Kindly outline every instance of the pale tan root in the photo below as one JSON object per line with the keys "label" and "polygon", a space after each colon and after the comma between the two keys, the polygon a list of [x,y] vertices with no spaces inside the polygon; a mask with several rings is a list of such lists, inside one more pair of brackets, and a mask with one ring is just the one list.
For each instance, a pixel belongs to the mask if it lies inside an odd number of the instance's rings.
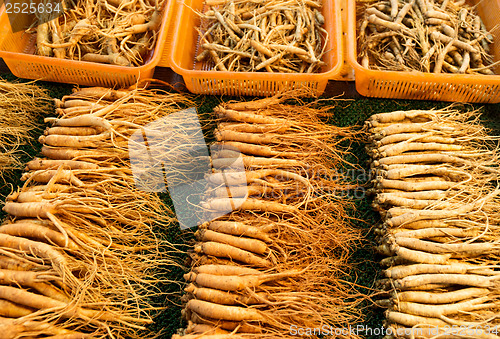
{"label": "pale tan root", "polygon": [[110,139],[111,133],[107,132],[102,132],[104,133],[88,136],[83,136],[61,135],[52,134],[45,136],[39,136],[39,142],[43,144],[51,146],[66,147],[82,148],[86,147],[93,148],[100,148],[103,144],[107,143],[111,143]]}
{"label": "pale tan root", "polygon": [[238,261],[258,267],[271,267],[272,263],[268,260],[256,255],[251,252],[226,244],[219,243],[210,241],[211,242],[205,242],[198,245],[195,245],[194,250],[197,253],[203,253],[207,255],[218,257],[227,258]]}
{"label": "pale tan root", "polygon": [[217,304],[195,299],[191,299],[186,305],[186,309],[192,310],[201,316],[205,316],[209,317],[223,320],[236,321],[261,321],[265,318],[255,309],[232,306],[219,305]]}
{"label": "pale tan root", "polygon": [[259,239],[265,242],[270,242],[271,240],[270,236],[264,231],[259,227],[243,224],[245,223],[226,221],[213,221],[201,225],[202,228],[206,228],[215,231],[234,235],[239,236],[246,236],[252,238]]}
{"label": "pale tan root", "polygon": [[458,285],[483,288],[494,288],[496,283],[500,277],[486,277],[478,275],[464,274],[419,274],[421,275],[409,276],[394,281],[394,286],[397,288],[406,288],[427,284],[441,284]]}
{"label": "pale tan root", "polygon": [[35,311],[34,309],[20,305],[14,302],[2,299],[0,299],[0,316],[4,317],[13,318],[18,318],[29,315]]}
{"label": "pale tan root", "polygon": [[13,216],[21,217],[38,218],[43,218],[48,219],[48,213],[56,213],[56,206],[49,202],[44,202],[22,203],[8,202],[3,206],[3,211]]}
{"label": "pale tan root", "polygon": [[45,130],[44,135],[59,135],[82,136],[88,136],[93,135],[100,134],[102,131],[97,128],[91,127],[50,127]]}
{"label": "pale tan root", "polygon": [[206,202],[201,203],[202,207],[211,210],[219,211],[220,210],[225,211],[229,211],[235,209],[239,210],[243,210],[265,212],[277,212],[294,214],[298,212],[297,207],[273,201],[264,200],[249,198],[219,198],[217,199],[212,199]]}
{"label": "pale tan root", "polygon": [[195,312],[191,310],[190,315],[188,319],[194,323],[201,324],[205,324],[219,327],[225,330],[231,331],[235,331],[235,329],[237,333],[247,334],[246,333],[254,334],[252,333],[262,333],[261,325],[260,322],[240,321],[242,322],[224,320],[207,317],[203,317]]}
{"label": "pale tan root", "polygon": [[92,163],[83,161],[61,160],[53,160],[36,158],[26,163],[26,170],[31,170],[33,171],[51,169],[57,169],[61,164],[64,168],[73,169],[83,169],[88,170],[97,169],[100,167],[96,164]]}
{"label": "pale tan root", "polygon": [[198,299],[222,305],[246,305],[259,304],[267,298],[267,293],[263,292],[258,293],[258,298],[252,296],[246,295],[235,294],[215,289],[208,288],[202,287],[197,287],[193,284],[189,284],[184,290],[184,291],[193,295]]}
{"label": "pale tan root", "polygon": [[396,244],[403,247],[429,253],[443,254],[444,253],[451,253],[452,257],[458,256],[471,257],[490,254],[498,251],[498,245],[494,243],[458,243],[454,244],[446,243],[436,243],[413,238],[396,237],[395,240]]}
{"label": "pale tan root", "polygon": [[488,296],[481,297],[465,301],[457,302],[452,304],[430,305],[425,305],[412,302],[397,302],[396,306],[398,311],[404,313],[427,317],[439,318],[444,315],[456,314],[462,312],[468,312],[488,308],[494,308],[496,303],[486,303],[490,300]]}
{"label": "pale tan root", "polygon": [[206,335],[217,334],[229,334],[230,332],[220,328],[205,324],[196,324],[190,321],[189,320],[185,333],[188,334],[202,334]]}
{"label": "pale tan root", "polygon": [[447,292],[438,292],[416,291],[412,291],[394,292],[394,298],[400,301],[404,301],[413,302],[424,304],[449,304],[467,299],[489,295],[491,292],[490,290],[483,288],[464,288],[455,291]]}
{"label": "pale tan root", "polygon": [[217,232],[210,230],[198,230],[195,234],[200,241],[211,241],[215,242],[228,244],[257,254],[263,254],[267,252],[268,248],[266,244],[260,240],[248,238],[238,237],[222,233]]}
{"label": "pale tan root", "polygon": [[41,170],[30,172],[25,172],[20,179],[24,181],[28,180],[32,180],[41,183],[46,183],[50,182],[52,178],[56,178],[55,180],[59,182],[64,182],[69,183],[78,187],[80,186],[84,186],[84,183],[75,175],[73,170],[60,169],[58,170],[49,169],[45,170]]}
{"label": "pale tan root", "polygon": [[[432,273],[435,274],[447,274],[451,273],[460,274],[475,274],[484,274],[488,269],[480,266],[457,262],[443,265],[424,264],[406,265],[395,266],[385,270],[384,273],[389,278],[396,279],[400,279],[409,276]],[[490,274],[494,275],[495,271],[491,270]]]}
{"label": "pale tan root", "polygon": [[185,279],[192,282],[196,282],[199,286],[227,291],[236,291],[243,290],[247,288],[254,288],[266,282],[284,279],[288,277],[292,277],[301,273],[298,271],[288,271],[290,272],[285,272],[273,274],[266,274],[242,276],[220,276],[203,273],[197,274],[192,272],[185,275]]}
{"label": "pale tan root", "polygon": [[18,222],[9,224],[5,224],[0,227],[0,233],[8,234],[13,236],[29,238],[33,238],[53,244],[63,248],[66,246],[69,249],[75,251],[79,250],[80,248],[74,241],[70,239],[68,240],[60,233],[49,228],[44,226],[26,222],[18,221]]}

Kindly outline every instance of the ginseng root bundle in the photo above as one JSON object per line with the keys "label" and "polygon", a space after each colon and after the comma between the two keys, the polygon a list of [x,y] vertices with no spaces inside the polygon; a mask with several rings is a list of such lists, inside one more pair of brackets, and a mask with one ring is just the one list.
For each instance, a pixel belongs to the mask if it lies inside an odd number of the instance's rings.
{"label": "ginseng root bundle", "polygon": [[161,250],[163,243],[153,231],[155,227],[164,228],[171,224],[173,217],[169,210],[155,193],[145,192],[136,188],[126,148],[131,134],[142,126],[177,111],[180,104],[188,102],[184,97],[146,90],[117,91],[100,88],[86,88],[56,101],[58,117],[45,119],[50,125],[41,137],[43,158],[37,158],[27,163],[26,171],[23,175],[24,185],[9,195],[3,209],[9,215],[0,227],[0,326],[3,338],[141,338],[148,336],[147,325],[153,322],[152,317],[158,306],[151,303],[151,298],[161,293],[154,286],[161,281],[153,274],[162,265],[170,265],[170,261]]}
{"label": "ginseng root bundle", "polygon": [[374,208],[382,215],[382,222],[377,229],[379,236],[378,252],[387,256],[382,261],[386,278],[377,282],[381,298],[376,304],[386,309],[386,327],[393,333],[387,338],[409,338],[413,334],[415,338],[446,338],[451,327],[460,329],[455,335],[461,338],[498,338],[496,331],[498,326],[500,275],[498,264],[500,249],[498,226],[500,220],[498,176],[499,170],[498,138],[489,136],[488,130],[480,125],[478,111],[464,112],[451,107],[441,110],[417,110],[375,114],[366,122],[370,135],[370,143],[367,148],[372,157]]}
{"label": "ginseng root bundle", "polygon": [[[347,259],[354,242],[360,239],[360,234],[350,224],[346,211],[348,203],[337,196],[348,187],[337,172],[343,150],[338,144],[343,140],[354,138],[354,131],[325,124],[320,118],[326,111],[305,105],[286,105],[281,98],[276,97],[249,102],[234,102],[221,104],[214,109],[218,122],[215,132],[217,150],[211,153],[213,172],[207,178],[213,185],[201,203],[207,214],[215,213],[216,217],[203,223],[195,233],[196,241],[190,255],[191,269],[183,276],[187,282],[183,299],[183,315],[188,325],[174,338],[277,337],[284,338],[291,337],[290,330],[294,326],[302,328],[319,328],[323,325],[345,328],[359,317],[353,307],[353,289],[341,280],[341,271],[348,269]],[[228,172],[237,160],[242,162],[244,170],[237,173]],[[220,212],[232,207],[233,211],[221,216]]]}
{"label": "ginseng root bundle", "polygon": [[19,159],[21,152],[18,148],[32,141],[32,132],[35,128],[35,122],[37,117],[48,108],[50,102],[48,96],[44,90],[34,84],[12,83],[4,80],[0,80],[0,179],[4,179],[5,172],[21,168],[21,163]]}

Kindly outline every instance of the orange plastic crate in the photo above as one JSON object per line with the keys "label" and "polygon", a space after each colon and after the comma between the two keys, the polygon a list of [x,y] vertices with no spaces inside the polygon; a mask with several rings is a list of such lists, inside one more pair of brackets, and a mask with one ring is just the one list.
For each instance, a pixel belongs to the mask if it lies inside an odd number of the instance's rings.
{"label": "orange plastic crate", "polygon": [[[155,48],[146,59],[144,65],[133,67],[120,66],[72,60],[60,59],[35,55],[36,34],[28,34],[23,31],[13,33],[4,5],[0,11],[0,55],[12,73],[17,77],[22,78],[92,86],[119,87],[127,87],[142,79],[152,78],[155,66],[159,63],[165,42],[170,21],[172,17],[174,0],[167,0],[163,12],[163,17]],[[26,14],[17,14],[15,19],[23,25],[27,25],[31,18]]]}
{"label": "orange plastic crate", "polygon": [[322,72],[310,74],[292,73],[246,72],[228,72],[212,70],[206,63],[195,62],[195,57],[199,48],[199,37],[195,28],[200,26],[200,17],[194,11],[205,11],[203,0],[185,0],[179,4],[170,52],[170,67],[178,74],[182,76],[189,91],[200,94],[248,95],[255,96],[269,96],[281,92],[302,88],[307,88],[315,95],[322,95],[329,79],[339,78],[343,63],[343,52],[341,19],[339,2],[335,0],[327,0],[323,1],[322,13],[325,18],[325,28],[329,34],[329,40],[327,44],[327,52],[323,60],[327,65],[323,68]]}
{"label": "orange plastic crate", "polygon": [[[348,0],[348,20],[347,35],[348,60],[355,71],[355,81],[357,91],[364,96],[386,98],[432,100],[460,102],[483,103],[500,103],[500,75],[439,74],[418,72],[386,71],[368,69],[359,64],[357,54],[357,33],[356,0]],[[477,6],[476,10],[481,17],[488,30],[494,29],[496,25],[500,25],[500,0],[472,0],[468,3]],[[495,40],[491,47],[491,52],[495,61],[500,61],[500,30],[496,28],[493,32]],[[496,74],[500,74],[500,65],[493,69]]]}

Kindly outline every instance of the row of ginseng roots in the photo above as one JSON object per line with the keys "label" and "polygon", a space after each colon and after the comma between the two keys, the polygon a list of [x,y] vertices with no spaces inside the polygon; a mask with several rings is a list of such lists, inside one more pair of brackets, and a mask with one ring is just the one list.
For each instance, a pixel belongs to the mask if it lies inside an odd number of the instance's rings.
{"label": "row of ginseng roots", "polygon": [[173,216],[157,195],[139,190],[135,186],[128,157],[127,142],[132,132],[140,130],[141,126],[178,110],[178,106],[190,102],[180,95],[159,93],[146,90],[116,91],[100,88],[86,88],[56,101],[58,118],[45,118],[50,124],[41,138],[43,158],[36,158],[28,163],[23,177],[24,185],[9,195],[3,209],[8,215],[0,227],[0,337],[5,339],[24,338],[143,338],[148,336],[145,327],[152,322],[153,311],[159,305],[151,304],[154,296],[160,293],[155,287],[158,280],[154,275],[168,261],[161,251],[162,242],[152,228],[172,225]]}
{"label": "row of ginseng roots", "polygon": [[[218,123],[214,133],[216,149],[211,155],[213,170],[207,181],[213,184],[201,204],[215,218],[209,218],[195,231],[196,243],[189,256],[190,271],[183,276],[187,282],[182,299],[182,314],[188,325],[172,337],[181,339],[200,338],[278,338],[295,337],[299,334],[317,335],[336,328],[346,328],[359,317],[353,307],[353,290],[342,279],[342,270],[347,270],[347,259],[354,242],[360,239],[360,235],[348,221],[345,199],[339,198],[349,187],[338,172],[343,156],[339,143],[356,135],[350,129],[337,127],[324,123],[320,117],[327,115],[327,110],[308,105],[290,105],[283,102],[282,96],[252,101],[223,103],[213,109]],[[227,172],[237,159],[243,164],[244,172]],[[222,215],[232,203],[233,211]]]}
{"label": "row of ginseng roots", "polygon": [[498,263],[500,246],[498,234],[500,218],[498,181],[499,169],[498,137],[489,136],[489,131],[479,122],[479,114],[475,111],[463,112],[452,107],[441,110],[401,111],[373,115],[366,123],[371,136],[368,151],[372,156],[371,169],[375,174],[373,207],[382,215],[383,223],[377,228],[380,253],[387,256],[381,263],[388,267],[384,272],[386,277],[377,282],[381,298],[376,303],[387,309],[385,313],[389,338],[498,338],[500,273]]}
{"label": "row of ginseng roots", "polygon": [[[146,187],[148,164],[136,174],[129,146],[143,140],[151,160],[173,159],[182,142],[173,147],[160,134],[164,125],[155,123],[193,104],[183,96],[150,90],[116,90],[87,87],[56,101],[58,117],[45,119],[50,125],[40,139],[43,157],[29,162],[24,176],[25,184],[9,196],[3,209],[9,215],[0,228],[0,328],[3,338],[142,338],[156,336],[146,329],[158,305],[151,302],[162,293],[158,286],[166,282],[155,273],[171,265],[178,265],[165,254],[175,248],[164,242],[153,228],[175,236],[175,222],[159,196],[138,189],[136,178],[144,179],[141,187]],[[336,170],[344,154],[337,143],[355,136],[352,131],[325,124],[319,119],[327,111],[309,106],[285,106],[278,97],[254,102],[222,105],[214,109],[220,119],[215,135],[219,142],[231,148],[215,152],[211,162],[215,169],[206,182],[221,183],[219,173],[237,157],[241,158],[245,169],[243,182],[229,188],[230,198],[223,198],[224,185],[210,191],[200,206],[218,217],[203,224],[196,233],[198,240],[190,254],[183,314],[188,323],[181,332],[184,338],[205,336],[286,337],[294,327],[299,332],[332,328],[346,328],[360,316],[354,309],[351,287],[341,280],[348,269],[347,261],[351,247],[361,236],[347,222],[346,201],[337,198],[349,187]],[[172,119],[178,130],[191,130],[182,124],[182,115]],[[194,159],[179,156],[180,168]],[[224,205],[234,207],[235,211],[225,214],[220,212]],[[173,174],[174,181],[184,176]],[[152,172],[152,182],[158,179]]]}

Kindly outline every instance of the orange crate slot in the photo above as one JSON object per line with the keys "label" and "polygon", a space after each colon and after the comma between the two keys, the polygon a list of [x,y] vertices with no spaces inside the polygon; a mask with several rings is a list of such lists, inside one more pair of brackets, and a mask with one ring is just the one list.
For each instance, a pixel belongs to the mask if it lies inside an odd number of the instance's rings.
{"label": "orange crate slot", "polygon": [[[348,37],[347,41],[348,57],[349,62],[355,71],[355,82],[357,91],[364,96],[385,98],[408,99],[430,100],[479,103],[500,103],[500,75],[440,74],[419,72],[389,71],[374,70],[363,67],[358,61],[357,54],[357,29],[356,0],[348,0],[348,26],[347,31]],[[476,6],[477,12],[481,17],[487,29],[491,30],[500,24],[500,0],[471,0],[467,2]],[[496,31],[494,42],[491,46],[491,52],[495,61],[500,61],[500,31]],[[494,73],[500,74],[500,66],[495,66]]]}
{"label": "orange crate slot", "polygon": [[167,26],[167,32],[165,38],[164,46],[162,50],[161,56],[157,66],[164,67],[170,67],[170,51],[172,47],[173,33],[176,20],[173,17],[178,13],[181,0],[167,0],[170,2],[169,15]]}
{"label": "orange crate slot", "polygon": [[[83,85],[90,86],[121,87],[127,87],[142,79],[152,78],[155,66],[159,63],[167,36],[167,31],[172,15],[172,10],[176,0],[167,0],[163,10],[163,16],[155,48],[146,59],[144,65],[136,67],[120,66],[72,60],[60,59],[35,55],[36,34],[28,34],[23,31],[13,33],[10,25],[9,18],[5,12],[5,5],[3,5],[0,14],[0,55],[12,73],[17,77],[22,78]],[[25,26],[29,23],[30,16],[26,14],[8,14],[16,15],[15,20]]]}
{"label": "orange crate slot", "polygon": [[269,96],[281,92],[302,88],[308,88],[315,95],[322,95],[329,79],[339,78],[343,64],[343,52],[341,20],[339,1],[331,0],[323,1],[322,13],[325,18],[325,28],[329,35],[325,56],[323,60],[326,64],[322,72],[309,74],[297,73],[241,72],[228,72],[211,70],[210,66],[205,63],[195,62],[195,57],[199,48],[199,37],[195,28],[200,26],[200,17],[194,11],[203,12],[205,9],[203,0],[185,0],[178,5],[178,13],[176,17],[170,54],[170,67],[178,74],[182,76],[189,91],[199,94]]}

